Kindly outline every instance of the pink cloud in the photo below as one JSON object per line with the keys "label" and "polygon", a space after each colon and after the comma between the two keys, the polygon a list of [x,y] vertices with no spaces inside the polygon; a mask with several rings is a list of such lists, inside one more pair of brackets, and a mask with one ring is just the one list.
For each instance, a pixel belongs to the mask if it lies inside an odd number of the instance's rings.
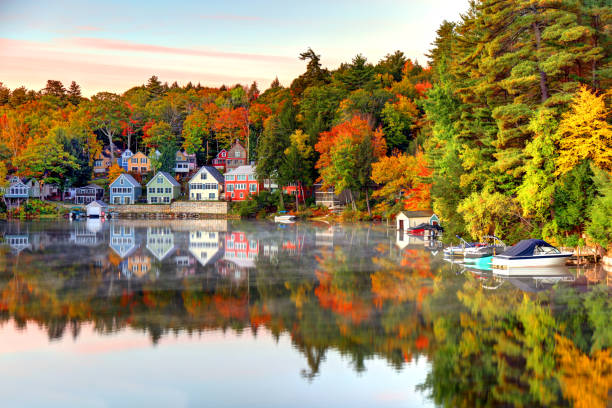
{"label": "pink cloud", "polygon": [[95,38],[75,38],[64,40],[67,42],[81,47],[119,51],[129,51],[159,53],[169,54],[208,57],[242,59],[247,60],[254,60],[276,62],[287,62],[294,61],[295,58],[280,56],[243,53],[237,53],[186,48],[161,46],[157,45],[145,44],[119,40],[114,40]]}

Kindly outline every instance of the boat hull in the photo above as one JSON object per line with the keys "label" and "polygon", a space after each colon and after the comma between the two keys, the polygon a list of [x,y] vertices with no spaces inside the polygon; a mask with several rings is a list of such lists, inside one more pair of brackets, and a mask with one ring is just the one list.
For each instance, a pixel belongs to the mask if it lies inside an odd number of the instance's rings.
{"label": "boat hull", "polygon": [[528,256],[510,256],[510,257],[502,255],[493,257],[491,264],[492,268],[501,270],[511,268],[547,267],[556,266],[563,266],[572,254],[570,253],[563,253],[559,254],[552,254]]}

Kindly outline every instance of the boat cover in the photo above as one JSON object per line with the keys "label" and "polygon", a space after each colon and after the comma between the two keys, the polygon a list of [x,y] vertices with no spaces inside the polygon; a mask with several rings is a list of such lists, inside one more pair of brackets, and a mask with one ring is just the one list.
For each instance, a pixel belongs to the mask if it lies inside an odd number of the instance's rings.
{"label": "boat cover", "polygon": [[536,247],[554,247],[548,243],[543,240],[539,239],[527,239],[519,242],[515,245],[506,250],[502,255],[507,256],[532,256]]}
{"label": "boat cover", "polygon": [[437,231],[443,231],[444,229],[439,225],[433,225],[425,223],[423,223],[416,226],[409,228],[411,230],[420,230],[418,229]]}

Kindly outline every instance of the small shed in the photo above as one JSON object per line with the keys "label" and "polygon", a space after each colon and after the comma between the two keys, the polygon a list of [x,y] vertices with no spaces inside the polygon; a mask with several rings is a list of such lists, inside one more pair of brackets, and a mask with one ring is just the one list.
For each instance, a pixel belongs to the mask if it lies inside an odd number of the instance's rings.
{"label": "small shed", "polygon": [[402,211],[396,215],[396,229],[401,231],[405,231],[420,224],[439,225],[440,221],[437,215],[431,211]]}
{"label": "small shed", "polygon": [[108,204],[100,200],[96,200],[89,203],[86,208],[87,217],[100,218],[104,217],[106,212],[107,212]]}

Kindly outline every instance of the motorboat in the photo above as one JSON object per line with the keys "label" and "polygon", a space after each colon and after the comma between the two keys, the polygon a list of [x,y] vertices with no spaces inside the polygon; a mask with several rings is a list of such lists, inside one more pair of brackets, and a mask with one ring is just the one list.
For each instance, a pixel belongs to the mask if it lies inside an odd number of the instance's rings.
{"label": "motorboat", "polygon": [[281,216],[276,216],[274,217],[274,221],[277,223],[295,223],[295,222],[297,218],[295,215],[279,215]]}
{"label": "motorboat", "polygon": [[[484,236],[482,240],[483,242],[473,247],[466,248],[464,252],[464,258],[465,262],[478,262],[486,258],[490,258],[505,251],[506,247],[505,243],[495,236]],[[488,259],[486,263],[490,263],[492,259]]]}
{"label": "motorboat", "polygon": [[434,225],[427,223],[423,223],[416,226],[410,228],[406,231],[413,235],[425,235],[425,231],[429,231],[429,235],[439,236],[444,230],[440,225]]}
{"label": "motorboat", "polygon": [[541,239],[527,239],[520,242],[506,250],[502,254],[493,256],[491,264],[493,269],[508,270],[514,268],[537,267],[559,266],[564,265],[568,258],[574,254],[570,252],[562,252],[555,247]]}
{"label": "motorboat", "polygon": [[457,235],[455,236],[460,240],[461,244],[457,246],[451,246],[444,249],[444,256],[452,258],[455,257],[464,257],[464,254],[467,249],[477,247],[480,243],[472,243],[468,242],[461,237]]}

